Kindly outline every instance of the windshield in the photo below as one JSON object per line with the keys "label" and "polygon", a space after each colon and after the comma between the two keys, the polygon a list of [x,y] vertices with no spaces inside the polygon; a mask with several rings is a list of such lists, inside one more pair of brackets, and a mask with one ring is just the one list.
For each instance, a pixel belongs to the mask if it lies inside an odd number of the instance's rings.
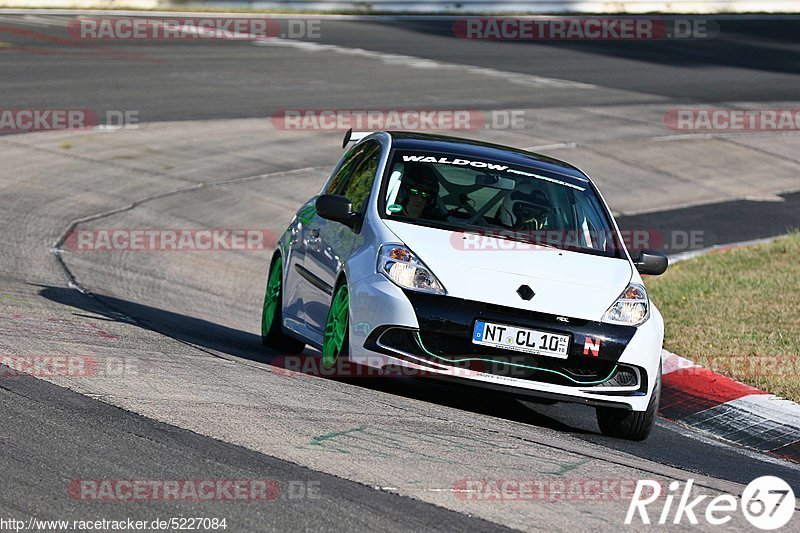
{"label": "windshield", "polygon": [[589,182],[535,169],[452,154],[396,151],[389,165],[389,172],[380,208],[383,218],[455,231],[476,232],[489,236],[614,257],[622,257],[620,245],[606,212]]}

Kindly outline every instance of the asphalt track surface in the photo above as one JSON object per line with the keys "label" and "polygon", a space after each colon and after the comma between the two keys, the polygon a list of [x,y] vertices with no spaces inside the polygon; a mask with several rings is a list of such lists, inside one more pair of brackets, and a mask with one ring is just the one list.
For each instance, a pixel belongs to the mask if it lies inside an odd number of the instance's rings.
{"label": "asphalt track surface", "polygon": [[[358,105],[368,108],[385,108],[388,100],[397,108],[425,103],[442,108],[479,104],[494,108],[560,105],[569,96],[537,91],[500,92],[488,95],[463,86],[458,94],[438,95],[432,91],[436,76],[417,75],[410,79],[374,79],[366,71],[354,79],[351,71],[325,61],[325,56],[305,58],[302,65],[292,65],[288,55],[268,53],[245,42],[203,43],[113,42],[117,57],[96,42],[86,46],[69,46],[46,37],[67,37],[64,27],[27,24],[33,35],[4,33],[0,40],[12,41],[27,49],[25,53],[4,53],[4,95],[20,107],[33,107],[47,101],[51,106],[140,110],[141,122],[267,116],[278,109],[324,109]],[[796,19],[746,21],[720,19],[719,35],[713,39],[622,42],[497,42],[462,39],[453,36],[453,20],[416,21],[322,21],[318,38],[309,41],[599,85],[648,95],[651,102],[665,97],[684,102],[770,102],[795,100],[800,47]],[[608,104],[630,102],[622,92],[615,97],[590,96],[568,103],[586,105],[595,100]],[[5,16],[0,25],[14,26],[12,16]],[[235,91],[237,98],[218,98],[227,91]]]}
{"label": "asphalt track surface", "polygon": [[[3,324],[0,348],[3,354],[91,354],[103,363],[101,374],[67,379],[6,378],[0,381],[4,482],[0,510],[5,516],[71,519],[227,515],[231,529],[484,530],[506,526],[527,530],[572,531],[577,520],[593,531],[618,528],[628,502],[471,502],[453,490],[463,478],[547,478],[571,475],[576,479],[695,478],[710,491],[734,491],[761,474],[779,475],[800,491],[800,470],[794,465],[759,456],[662,419],[646,443],[629,443],[600,436],[590,409],[564,405],[526,407],[512,400],[420,380],[335,380],[284,375],[270,364],[275,354],[261,349],[256,326],[268,254],[61,254],[59,261],[49,250],[75,219],[97,216],[95,227],[262,227],[281,232],[296,206],[317,189],[338,155],[337,133],[271,131],[263,119],[282,109],[426,108],[537,109],[535,131],[486,133],[519,146],[549,145],[552,139],[536,128],[569,109],[645,114],[645,109],[752,102],[789,108],[800,90],[800,39],[796,21],[721,21],[721,36],[709,41],[638,43],[475,43],[451,37],[448,21],[323,21],[322,42],[342,48],[314,51],[247,43],[161,43],[65,44],[64,17],[4,18],[0,21],[1,108],[134,109],[148,126],[132,132],[27,134],[2,137],[3,256],[0,260]],[[715,190],[709,186],[726,181],[723,175],[680,180],[644,209],[626,196],[627,185],[609,177],[610,201],[623,226],[665,231],[703,229],[707,245],[768,237],[800,225],[795,137],[762,137],[738,141],[786,166],[767,170],[782,184],[765,190],[761,174]],[[68,480],[87,479],[271,479],[280,483],[282,497],[268,503],[204,502],[85,502],[67,497]],[[588,130],[603,123],[561,123],[557,141],[591,143],[591,150],[573,152],[588,172],[605,155]],[[490,69],[524,76],[509,84],[452,65]],[[291,483],[318,486],[320,498],[289,498]],[[412,64],[423,58],[447,65],[447,76]],[[691,206],[693,193],[707,189],[720,198]],[[390,54],[373,58],[340,52],[354,48]],[[593,86],[591,90],[569,87],[570,81]],[[89,295],[67,286],[76,281]],[[641,134],[633,128],[620,142]],[[121,360],[123,371],[108,370]]]}

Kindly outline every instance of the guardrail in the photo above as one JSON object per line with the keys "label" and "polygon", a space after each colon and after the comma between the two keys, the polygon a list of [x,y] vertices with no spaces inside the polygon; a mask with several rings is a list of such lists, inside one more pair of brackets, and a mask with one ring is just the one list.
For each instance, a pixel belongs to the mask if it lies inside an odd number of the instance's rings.
{"label": "guardrail", "polygon": [[725,0],[679,0],[673,1],[649,0],[591,1],[559,0],[434,0],[429,1],[409,0],[276,0],[270,1],[236,2],[212,2],[220,6],[247,5],[256,8],[278,8],[328,11],[339,10],[389,11],[423,13],[558,13],[573,12],[596,13],[645,13],[649,12],[678,13],[796,12],[800,12],[800,0],[753,0],[747,1]]}

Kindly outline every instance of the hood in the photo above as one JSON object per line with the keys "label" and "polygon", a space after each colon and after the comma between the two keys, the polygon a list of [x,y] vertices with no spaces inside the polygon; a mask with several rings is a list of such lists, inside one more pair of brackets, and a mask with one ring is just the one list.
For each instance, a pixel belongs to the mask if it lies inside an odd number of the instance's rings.
{"label": "hood", "polygon": [[[480,235],[479,247],[474,235],[426,227],[383,219],[386,226],[429,267],[444,286],[449,296],[562,316],[598,321],[631,281],[632,267],[626,259],[611,258],[512,241]],[[528,286],[536,293],[529,301],[524,300],[515,292],[523,284]]]}

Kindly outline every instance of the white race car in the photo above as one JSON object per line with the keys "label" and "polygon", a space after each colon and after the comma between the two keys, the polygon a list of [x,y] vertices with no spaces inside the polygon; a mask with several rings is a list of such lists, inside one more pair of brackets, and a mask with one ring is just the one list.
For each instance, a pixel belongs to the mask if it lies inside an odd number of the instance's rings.
{"label": "white race car", "polygon": [[403,132],[348,134],[344,143],[353,142],[320,192],[300,208],[279,242],[271,262],[262,316],[262,337],[266,346],[298,354],[306,344],[321,350],[324,366],[331,367],[347,358],[361,365],[412,369],[423,374],[502,391],[532,400],[577,402],[595,406],[600,430],[607,435],[637,440],[648,437],[657,415],[661,380],[662,316],[649,300],[640,274],[661,274],[668,266],[664,254],[642,251],[632,260],[606,203],[591,180],[580,170],[562,161],[516,149],[458,138]]}

